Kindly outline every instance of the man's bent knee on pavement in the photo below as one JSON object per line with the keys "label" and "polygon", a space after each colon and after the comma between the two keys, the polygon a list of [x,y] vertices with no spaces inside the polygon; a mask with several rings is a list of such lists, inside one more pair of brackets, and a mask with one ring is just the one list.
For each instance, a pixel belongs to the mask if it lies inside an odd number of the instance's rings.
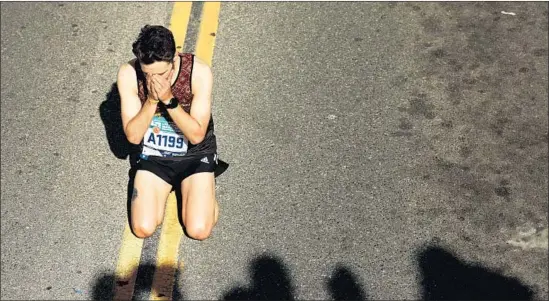
{"label": "man's bent knee on pavement", "polygon": [[209,65],[192,54],[177,52],[172,32],[163,26],[147,26],[143,27],[132,47],[135,58],[121,66],[118,73],[117,83],[121,101],[121,114],[124,131],[128,142],[141,146],[131,201],[130,225],[134,234],[142,239],[152,235],[163,220],[166,201],[169,194],[176,185],[181,186],[182,204],[181,217],[188,236],[201,240],[209,236],[218,219],[218,206],[215,196],[215,186],[214,173],[217,163],[217,147],[213,119],[211,114],[212,74]]}

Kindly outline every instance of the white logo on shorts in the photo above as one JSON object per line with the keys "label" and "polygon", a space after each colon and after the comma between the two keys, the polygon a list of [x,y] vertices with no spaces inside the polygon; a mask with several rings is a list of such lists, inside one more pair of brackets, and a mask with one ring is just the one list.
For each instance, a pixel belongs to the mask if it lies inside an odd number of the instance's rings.
{"label": "white logo on shorts", "polygon": [[208,164],[209,164],[209,161],[207,157],[205,157],[201,159],[201,162]]}

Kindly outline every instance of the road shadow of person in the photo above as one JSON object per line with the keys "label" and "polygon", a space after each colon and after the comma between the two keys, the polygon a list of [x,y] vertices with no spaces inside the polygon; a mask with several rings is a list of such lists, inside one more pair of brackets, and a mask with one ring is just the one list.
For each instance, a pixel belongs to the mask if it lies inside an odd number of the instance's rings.
{"label": "road shadow of person", "polygon": [[360,284],[358,280],[358,276],[354,273],[348,268],[340,264],[339,263],[329,279],[325,283],[327,289],[330,293],[333,300],[367,300],[367,296],[366,293]]}
{"label": "road shadow of person", "polygon": [[99,108],[100,116],[105,128],[106,137],[111,151],[118,159],[126,159],[130,154],[137,153],[140,147],[132,144],[127,140],[123,128],[121,116],[121,106],[120,97],[116,82],[111,85],[110,91],[106,95],[106,99],[101,104]]}
{"label": "road shadow of person", "polygon": [[140,146],[131,144],[127,139],[123,129],[121,114],[121,102],[116,82],[111,85],[110,91],[106,95],[106,99],[101,104],[99,108],[100,117],[103,123],[108,144],[111,151],[116,158],[124,160],[129,159],[130,168],[128,172],[129,181],[127,187],[127,215],[128,221],[130,220],[131,206],[131,199],[133,191],[134,180],[136,172],[138,153],[140,149]]}
{"label": "road shadow of person", "polygon": [[[281,259],[273,254],[265,253],[255,258],[250,264],[249,270],[250,276],[250,284],[248,287],[236,286],[225,293],[222,299],[225,300],[295,300],[295,293],[293,284],[288,269]],[[324,284],[334,300],[366,300],[366,294],[358,281],[358,277],[347,268],[341,265],[337,266],[329,280]]]}
{"label": "road shadow of person", "polygon": [[[179,271],[173,267],[167,266],[162,266],[158,268],[151,264],[143,264],[138,267],[137,271],[131,271],[130,275],[136,274],[135,284],[133,288],[126,287],[130,282],[126,279],[116,279],[115,275],[111,273],[102,274],[95,279],[91,294],[91,300],[146,300],[153,299],[152,292],[165,292],[172,289],[172,300],[183,300],[184,296],[182,290],[177,285],[179,282]],[[156,287],[152,288],[154,272],[164,276],[174,273],[175,278],[173,283],[158,283]],[[161,294],[155,297],[158,298],[169,297]],[[164,287],[167,285],[173,285],[173,287]]]}
{"label": "road shadow of person", "polygon": [[521,283],[518,279],[504,276],[497,272],[484,267],[478,264],[471,264],[457,258],[455,255],[441,247],[430,245],[422,249],[416,254],[419,267],[422,274],[421,284],[422,288],[422,296],[423,300],[531,300],[533,297],[533,290],[529,287]]}
{"label": "road shadow of person", "polygon": [[224,294],[223,300],[294,300],[294,290],[289,275],[289,271],[281,259],[274,255],[270,254],[264,254],[254,259],[250,264],[249,271],[251,278],[250,287],[234,287]]}

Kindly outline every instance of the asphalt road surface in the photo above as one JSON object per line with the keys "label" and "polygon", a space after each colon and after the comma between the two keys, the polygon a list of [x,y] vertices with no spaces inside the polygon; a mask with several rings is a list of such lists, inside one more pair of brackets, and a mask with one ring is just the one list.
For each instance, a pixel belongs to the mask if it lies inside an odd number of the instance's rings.
{"label": "asphalt road surface", "polygon": [[[547,299],[548,155],[548,3],[541,2],[479,3],[354,2],[350,3],[222,3],[212,65],[214,73],[214,115],[220,158],[231,165],[217,180],[217,195],[221,205],[221,218],[211,238],[202,242],[182,238],[179,256],[182,264],[176,275],[175,297],[183,299],[335,299],[356,298],[360,299],[523,298]],[[165,2],[113,3],[1,2],[1,299],[88,299],[109,297],[125,222],[129,161],[109,143],[115,118],[105,119],[104,110],[120,64],[132,58],[131,44],[144,24],[168,25],[173,4]],[[158,235],[146,240],[140,269],[155,270],[151,247]],[[145,296],[146,280],[135,293]]]}

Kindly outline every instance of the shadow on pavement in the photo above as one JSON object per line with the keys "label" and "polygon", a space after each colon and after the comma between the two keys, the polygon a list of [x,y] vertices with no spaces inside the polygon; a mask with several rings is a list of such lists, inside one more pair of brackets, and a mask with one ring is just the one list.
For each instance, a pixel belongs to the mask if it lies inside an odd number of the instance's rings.
{"label": "shadow on pavement", "polygon": [[367,300],[367,296],[364,290],[358,282],[358,276],[353,273],[350,269],[345,267],[341,265],[338,265],[333,273],[331,277],[326,284],[327,289],[330,293],[333,300]]}
{"label": "shadow on pavement", "polygon": [[[155,266],[151,264],[139,265],[138,271],[133,271],[132,274],[137,272],[137,278],[136,278],[132,296],[121,294],[121,292],[128,292],[128,288],[123,286],[128,285],[128,281],[121,280],[117,281],[114,274],[104,274],[96,279],[91,294],[92,300],[114,300],[115,298],[123,300],[148,300],[153,298],[152,292],[172,291],[172,300],[183,300],[184,296],[181,290],[176,285],[166,288],[165,285],[172,286],[172,282],[166,284],[160,283],[154,288],[152,287],[154,274],[156,270]],[[174,273],[175,279],[174,283],[178,283],[179,272],[172,267],[166,266],[161,266],[157,272],[161,275],[171,276],[169,274]],[[167,296],[159,295],[158,298],[166,297]]]}
{"label": "shadow on pavement", "polygon": [[418,265],[423,277],[421,282],[422,288],[422,299],[427,300],[530,300],[533,298],[533,291],[517,279],[504,276],[496,272],[476,264],[469,264],[459,259],[448,251],[440,247],[430,246],[420,252],[417,256]]}
{"label": "shadow on pavement", "polygon": [[284,264],[282,260],[275,256],[270,254],[265,254],[258,257],[252,261],[249,270],[251,277],[250,287],[236,287],[225,293],[223,300],[294,300],[294,295],[293,288],[287,267]]}
{"label": "shadow on pavement", "polygon": [[[252,261],[249,270],[251,278],[249,287],[244,287],[238,286],[231,289],[224,295],[223,300],[295,300],[295,296],[294,287],[291,280],[288,269],[281,259],[271,254],[263,254]],[[325,284],[333,299],[336,300],[366,300],[366,295],[357,280],[357,277],[348,269],[342,266],[338,266],[329,280]]]}
{"label": "shadow on pavement", "polygon": [[121,117],[121,108],[120,95],[119,95],[116,83],[112,83],[110,91],[106,95],[106,99],[101,104],[99,108],[101,119],[104,125],[107,139],[111,152],[119,159],[126,159],[130,154],[139,152],[139,146],[131,144],[127,140],[123,129]]}
{"label": "shadow on pavement", "polygon": [[[532,300],[534,293],[531,288],[521,283],[518,279],[504,276],[479,265],[464,262],[448,251],[438,246],[429,246],[422,249],[417,255],[417,262],[423,278],[419,280],[423,300]],[[236,286],[225,292],[221,299],[226,300],[295,300],[295,287],[289,270],[282,259],[274,255],[267,253],[255,258],[250,264],[249,271],[250,277],[248,286]],[[357,275],[339,263],[324,284],[332,300],[367,300],[368,297]],[[93,300],[112,300],[115,296],[115,291],[123,289],[128,283],[124,281],[116,281],[113,274],[104,274],[96,279],[92,294]],[[138,268],[132,300],[149,298],[155,270],[154,265],[146,264]],[[175,285],[163,290],[172,292],[172,300],[183,300],[184,296],[180,288]],[[158,269],[163,276],[174,272],[174,268],[165,266]],[[180,271],[175,271],[175,284],[179,283]]]}

